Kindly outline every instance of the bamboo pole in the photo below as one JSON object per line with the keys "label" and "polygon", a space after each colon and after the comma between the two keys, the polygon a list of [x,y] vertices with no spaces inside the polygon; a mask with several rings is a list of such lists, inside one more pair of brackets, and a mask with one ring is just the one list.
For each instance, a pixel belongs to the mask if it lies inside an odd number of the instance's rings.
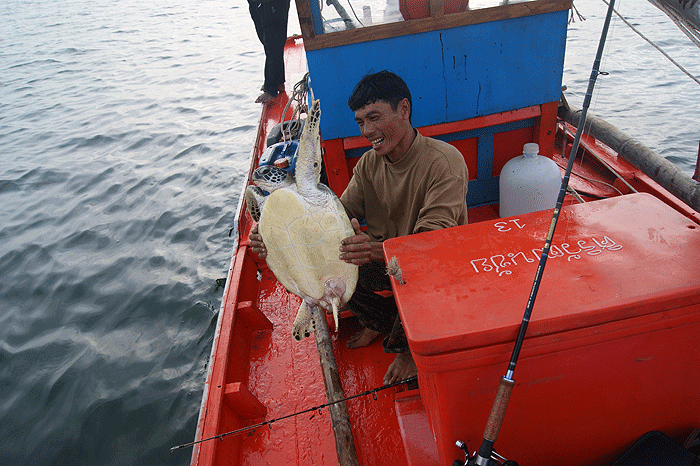
{"label": "bamboo pole", "polygon": [[[312,310],[316,324],[314,333],[322,370],[327,399],[329,403],[345,398],[334,354],[330,335],[324,311],[317,305]],[[329,406],[329,410],[336,444],[336,450],[340,466],[358,466],[358,462],[346,402],[341,402]]]}
{"label": "bamboo pole", "polygon": [[[629,162],[681,200],[695,211],[700,213],[700,184],[682,172],[673,164],[635,139],[627,135],[612,125],[591,114],[587,114],[585,124],[586,132],[608,146]],[[567,108],[563,119],[574,125],[579,125],[580,109]]]}

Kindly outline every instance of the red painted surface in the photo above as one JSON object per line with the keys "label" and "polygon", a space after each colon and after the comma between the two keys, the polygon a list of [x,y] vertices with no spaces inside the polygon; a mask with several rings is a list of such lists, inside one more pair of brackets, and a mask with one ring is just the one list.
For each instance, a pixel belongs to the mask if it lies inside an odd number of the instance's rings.
{"label": "red painted surface", "polygon": [[[692,369],[700,360],[697,336],[700,329],[700,263],[695,252],[700,251],[700,227],[649,194],[638,194],[563,208],[515,377],[515,386],[497,446],[498,452],[523,464],[595,464],[612,459],[645,432],[658,428],[677,436],[700,424],[700,373]],[[394,292],[418,370],[422,399],[434,432],[443,465],[458,453],[453,443],[459,439],[478,448],[500,375],[505,374],[551,217],[551,210],[388,240],[384,244],[386,258],[397,256],[406,285],[394,285]],[[679,246],[689,253],[679,255]]]}
{"label": "red painted surface", "polygon": [[[650,193],[683,215],[640,196],[623,197],[616,201],[594,202],[566,210],[558,228],[569,239],[604,233],[624,249],[606,251],[587,260],[572,259],[574,270],[563,266],[563,257],[551,258],[553,282],[544,282],[530,331],[516,375],[516,385],[497,449],[525,465],[574,464],[582,458],[593,464],[609,459],[636,430],[649,426],[679,436],[685,428],[678,420],[698,417],[697,371],[684,369],[697,367],[700,351],[696,342],[698,302],[696,255],[698,215],[608,149],[584,135],[582,139],[640,192]],[[394,388],[347,402],[360,464],[364,466],[390,464],[434,464],[439,451],[447,465],[463,455],[454,445],[455,435],[477,448],[499,378],[503,374],[534,271],[531,263],[497,278],[492,269],[475,279],[466,275],[475,257],[458,255],[504,247],[503,239],[487,233],[497,222],[498,204],[469,208],[470,226],[427,235],[449,235],[437,246],[410,236],[411,248],[399,253],[410,287],[417,286],[417,267],[426,285],[409,300],[397,289],[402,311],[418,316],[427,309],[466,309],[474,314],[449,319],[434,311],[429,319],[407,319],[407,328],[419,367],[420,389],[406,392]],[[196,438],[201,440],[326,403],[324,388],[313,338],[294,343],[290,328],[300,302],[277,282],[263,261],[246,249],[251,218],[243,210],[217,326]],[[252,431],[198,444],[193,450],[192,465],[338,464],[328,411],[324,411],[283,420]],[[554,161],[564,163],[571,140],[555,122],[556,102],[514,111],[419,129],[428,137],[532,118],[537,122],[528,134],[500,135],[493,140],[498,154],[521,153],[513,140],[531,137],[552,152]],[[393,355],[383,353],[380,338],[365,348],[348,350],[346,340],[361,327],[355,319],[345,317],[332,340],[346,396],[379,387]],[[587,153],[575,166],[572,183],[587,201],[621,194],[629,191]],[[345,150],[368,145],[362,138],[324,141],[329,184],[338,195],[346,188],[354,161],[345,159]],[[250,171],[264,148],[266,134],[279,120],[289,97],[285,93],[262,110]],[[301,41],[287,43],[287,90],[301,78],[306,68]],[[539,249],[550,213],[530,214],[530,229],[511,244]],[[476,173],[476,149],[472,140],[453,141],[464,156],[473,177]],[[604,431],[615,440],[608,448],[579,453]],[[484,299],[476,306],[465,306],[475,289]],[[585,423],[571,419],[571,411],[588,415]],[[509,158],[496,156],[494,172]],[[554,435],[542,444],[543,433]],[[454,292],[467,294],[457,300]]]}
{"label": "red painted surface", "polygon": [[[195,440],[203,440],[267,420],[274,419],[325,403],[325,391],[313,337],[296,343],[291,336],[291,326],[301,301],[279,284],[262,260],[247,250],[247,239],[252,222],[247,213],[242,212],[239,226],[240,242],[234,251],[212,349],[212,356]],[[271,426],[198,444],[194,447],[191,465],[247,465],[292,464],[337,465],[335,443],[327,409],[322,411],[275,422]],[[378,392],[376,401],[370,396],[347,402],[361,465],[396,464],[396,458],[405,458],[399,425],[394,406],[394,396],[398,389]],[[366,348],[350,350],[346,346],[346,339],[361,328],[354,318],[342,319],[340,332],[333,336],[337,360],[346,396],[382,386],[382,378],[394,357],[383,352],[379,339]],[[262,111],[253,159],[257,160],[263,150],[267,133],[279,119],[289,97],[284,94]],[[297,57],[296,62],[303,66],[303,47],[290,40],[287,45],[286,56]],[[288,88],[302,76],[293,76],[304,68],[287,66]],[[261,412],[261,405],[266,410],[264,416],[253,418]]]}
{"label": "red painted surface", "polygon": [[[558,102],[549,103],[497,114],[483,116],[467,120],[417,128],[422,135],[429,137],[451,134],[535,118],[535,126],[494,134],[493,164],[491,176],[498,177],[504,164],[512,158],[521,154],[524,143],[534,141],[540,143],[540,154],[549,156],[553,155],[556,126],[556,114]],[[340,196],[352,175],[352,170],[358,159],[345,160],[345,150],[364,148],[369,150],[371,146],[365,137],[358,136],[338,139],[323,142],[325,151],[324,159],[329,179],[329,186]],[[476,179],[478,174],[478,165],[477,160],[478,142],[476,137],[466,139],[456,140],[448,142],[461,152],[468,167],[470,180]]]}
{"label": "red painted surface", "polygon": [[[534,106],[516,110],[490,115],[482,116],[467,120],[422,127],[417,128],[423,136],[431,137],[463,131],[467,131],[484,127],[539,117],[542,115],[542,107],[547,107],[551,113],[552,108],[554,109],[554,117],[556,117],[556,101],[552,107],[552,103],[541,106]],[[343,148],[346,150],[364,147],[370,148],[367,139],[361,136],[343,138]]]}
{"label": "red painted surface", "polygon": [[437,449],[421,399],[420,391],[414,390],[397,396],[395,405],[404,444],[404,449],[406,453],[406,461],[408,466],[430,466],[439,464]]}
{"label": "red painted surface", "polygon": [[[400,0],[399,5],[400,11],[405,20],[430,17],[430,9],[429,0]],[[444,13],[447,14],[465,11],[468,5],[468,0],[444,0]]]}
{"label": "red painted surface", "polygon": [[340,196],[349,182],[352,172],[352,168],[348,169],[348,166],[342,146],[342,139],[335,139],[330,141],[324,141],[323,144],[325,153],[324,160],[328,181],[328,186],[334,191],[337,196]]}

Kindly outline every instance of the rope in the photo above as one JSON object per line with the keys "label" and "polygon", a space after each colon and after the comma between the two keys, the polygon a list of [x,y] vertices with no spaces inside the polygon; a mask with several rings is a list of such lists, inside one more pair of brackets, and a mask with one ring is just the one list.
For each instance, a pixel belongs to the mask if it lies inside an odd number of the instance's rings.
{"label": "rope", "polygon": [[[580,145],[592,156],[607,169],[617,178],[630,189],[631,192],[636,193],[638,192],[626,179],[611,166],[597,155],[586,143],[581,142]],[[614,186],[602,181],[588,178],[576,173],[576,175],[588,181],[593,181],[601,183],[611,187],[621,195],[623,194]],[[630,138],[618,149],[617,154],[623,154],[623,149],[632,139]],[[572,134],[564,123],[563,127],[567,136]]]}
{"label": "rope", "polygon": [[579,21],[585,21],[586,19],[578,10],[572,1],[571,10],[571,16],[567,24],[571,24],[575,22],[577,16]]}
{"label": "rope", "polygon": [[363,27],[365,26],[360,20],[355,11],[351,1],[349,0],[348,0],[348,4],[350,7],[356,20],[357,20],[361,27]]}
{"label": "rope", "polygon": [[[598,179],[587,177],[576,172],[572,170],[572,174],[580,178],[592,183],[598,183],[606,186],[616,191],[619,195],[623,195],[621,191],[613,185]],[[556,162],[554,162],[561,168],[567,168],[563,165]],[[576,191],[569,186],[568,185],[568,189],[571,189],[573,195]],[[573,196],[576,197],[576,195]],[[581,202],[583,201],[578,201]]]}
{"label": "rope", "polygon": [[580,203],[586,203],[586,202],[574,188],[570,186],[568,186],[567,189],[567,191],[571,193],[574,198]]}
{"label": "rope", "polygon": [[[684,73],[698,84],[700,84],[700,80],[694,76],[689,72],[681,65],[672,58],[664,51],[658,46],[645,36],[638,30],[618,12],[613,8],[614,13],[628,26],[636,33],[656,49],[661,53]],[[605,4],[609,6],[609,4],[606,0],[602,0]]]}
{"label": "rope", "polygon": [[[286,105],[282,113],[281,121],[283,122],[282,127],[283,140],[288,141],[292,139],[292,135],[298,132],[300,124],[299,114],[308,112],[307,105],[307,96],[309,89],[309,75],[308,71],[301,80],[295,84],[291,96]],[[295,103],[292,114],[288,120],[285,119],[292,103]],[[290,121],[290,124],[284,125],[285,121]]]}

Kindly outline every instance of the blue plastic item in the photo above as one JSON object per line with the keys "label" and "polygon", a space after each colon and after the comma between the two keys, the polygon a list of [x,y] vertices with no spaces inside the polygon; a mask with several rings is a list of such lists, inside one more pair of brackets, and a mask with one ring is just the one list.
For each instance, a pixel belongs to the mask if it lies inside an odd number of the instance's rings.
{"label": "blue plastic item", "polygon": [[288,142],[282,142],[271,145],[264,151],[260,158],[258,165],[259,167],[268,165],[272,166],[276,161],[287,157],[289,161],[289,166],[283,169],[294,175],[295,173],[295,168],[298,145],[298,140],[293,140]]}

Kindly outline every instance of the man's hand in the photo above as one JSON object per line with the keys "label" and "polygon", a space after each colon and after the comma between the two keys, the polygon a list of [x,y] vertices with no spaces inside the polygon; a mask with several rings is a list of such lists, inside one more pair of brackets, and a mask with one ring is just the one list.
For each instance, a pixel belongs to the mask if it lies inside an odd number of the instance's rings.
{"label": "man's hand", "polygon": [[361,231],[358,219],[353,218],[350,222],[356,235],[346,238],[341,241],[340,252],[339,258],[345,262],[357,265],[362,265],[371,261],[384,261],[382,243],[376,242],[372,242],[369,236]]}
{"label": "man's hand", "polygon": [[251,230],[249,236],[249,246],[251,251],[258,254],[259,258],[264,259],[267,255],[266,247],[263,242],[262,236],[258,232],[258,223]]}

